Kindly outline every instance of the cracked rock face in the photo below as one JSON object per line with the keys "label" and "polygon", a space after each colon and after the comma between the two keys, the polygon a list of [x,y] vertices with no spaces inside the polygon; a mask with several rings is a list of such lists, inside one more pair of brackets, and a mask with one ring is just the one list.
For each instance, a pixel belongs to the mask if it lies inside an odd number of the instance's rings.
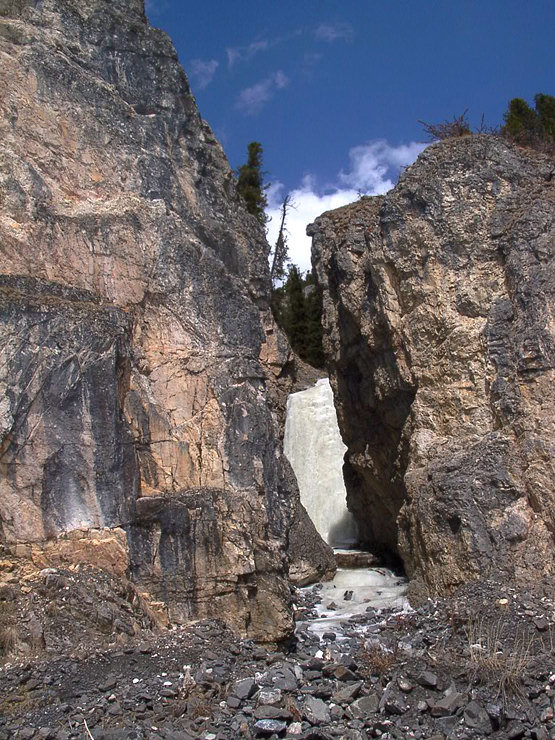
{"label": "cracked rock face", "polygon": [[555,525],[554,446],[555,438],[553,301],[555,289],[552,259],[555,241],[555,162],[543,155],[515,148],[493,137],[473,136],[431,145],[386,196],[367,198],[322,216],[308,229],[313,236],[313,262],[324,293],[325,344],[342,434],[348,447],[344,466],[349,502],[366,544],[400,554],[413,581],[413,594],[449,592],[455,585],[485,576],[520,582],[553,574]]}
{"label": "cracked rock face", "polygon": [[[268,306],[267,246],[262,228],[243,208],[222,149],[200,117],[174,49],[166,34],[148,26],[141,1],[1,0],[0,5],[0,264],[0,314],[2,338],[0,349],[0,533],[2,542],[43,561],[45,540],[50,559],[87,556],[107,540],[104,529],[125,529],[124,567],[157,598],[165,600],[172,619],[217,615],[248,636],[268,640],[280,639],[292,628],[286,556],[288,531],[298,505],[296,483],[281,451],[277,406],[284,406],[292,360],[289,349],[275,328]],[[322,542],[314,546],[324,561],[329,555]]]}

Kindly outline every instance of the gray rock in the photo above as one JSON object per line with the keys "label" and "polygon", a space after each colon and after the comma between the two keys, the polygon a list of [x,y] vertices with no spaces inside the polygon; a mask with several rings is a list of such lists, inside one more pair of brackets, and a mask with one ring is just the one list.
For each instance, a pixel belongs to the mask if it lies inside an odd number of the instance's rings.
{"label": "gray rock", "polygon": [[254,723],[254,729],[256,734],[262,736],[282,733],[287,727],[287,723],[283,721],[271,719],[261,719]]}
{"label": "gray rock", "polygon": [[291,720],[292,718],[291,712],[284,708],[273,706],[259,706],[254,711],[254,717],[258,719],[278,719]]}
{"label": "gray rock", "polygon": [[454,714],[464,703],[464,697],[462,694],[455,692],[451,692],[433,704],[431,708],[431,713],[433,717],[446,717]]}
{"label": "gray rock", "polygon": [[321,216],[307,231],[313,236],[313,267],[323,292],[324,343],[343,441],[347,444],[344,467],[348,505],[357,520],[361,541],[400,555],[411,578],[412,602],[491,575],[517,585],[555,575],[552,533],[555,528],[555,435],[551,410],[555,402],[552,374],[555,340],[549,319],[554,310],[553,258],[555,249],[555,217],[552,157],[514,146],[495,136],[477,135],[439,142],[427,148],[386,196],[368,197]]}
{"label": "gray rock", "polygon": [[475,701],[471,701],[464,710],[464,719],[466,724],[470,727],[478,730],[486,734],[490,734],[493,730],[491,721],[487,711],[479,704]]}
{"label": "gray rock", "polygon": [[312,697],[308,697],[303,701],[302,709],[303,717],[313,726],[328,724],[331,720],[329,709],[325,702],[320,699]]}
{"label": "gray rock", "polygon": [[438,681],[437,675],[429,671],[424,671],[418,676],[417,680],[420,685],[424,687],[437,689]]}
{"label": "gray rock", "polygon": [[264,688],[260,690],[257,696],[257,700],[258,704],[263,705],[275,705],[279,704],[282,699],[282,691],[278,688],[270,689]]}
{"label": "gray rock", "polygon": [[397,680],[398,688],[404,693],[409,693],[413,690],[414,686],[409,680],[403,677],[399,677]]}
{"label": "gray rock", "polygon": [[278,666],[271,669],[266,673],[266,680],[271,687],[284,691],[295,691],[298,684],[297,678],[294,671],[290,666],[285,665],[283,666]]}
{"label": "gray rock", "polygon": [[379,698],[377,694],[370,694],[370,695],[359,698],[350,705],[350,710],[354,717],[363,719],[372,714],[378,712],[379,708]]}
{"label": "gray rock", "polygon": [[361,681],[357,681],[342,687],[332,695],[332,700],[338,704],[349,704],[357,697],[360,692],[363,682]]}
{"label": "gray rock", "polygon": [[245,678],[234,683],[231,690],[233,695],[242,700],[250,699],[257,691],[258,687],[254,679],[250,678]]}
{"label": "gray rock", "polygon": [[407,710],[407,705],[403,698],[390,693],[386,698],[384,702],[384,707],[386,712],[390,714],[400,715],[404,714]]}

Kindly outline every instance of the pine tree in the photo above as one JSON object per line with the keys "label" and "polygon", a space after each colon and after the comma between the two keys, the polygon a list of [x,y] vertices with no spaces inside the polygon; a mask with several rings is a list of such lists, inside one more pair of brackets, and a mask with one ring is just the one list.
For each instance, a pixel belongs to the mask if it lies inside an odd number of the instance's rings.
{"label": "pine tree", "polygon": [[306,345],[306,309],[303,289],[304,287],[302,275],[296,265],[291,266],[285,286],[285,294],[284,329],[295,352],[302,358],[305,353]]}
{"label": "pine tree", "polygon": [[555,142],[555,97],[550,95],[542,94],[537,94],[535,97],[535,107],[545,136],[550,136]]}
{"label": "pine tree", "polygon": [[290,207],[292,207],[291,198],[288,193],[282,202],[281,211],[281,219],[279,232],[273,252],[272,262],[270,272],[273,289],[275,290],[278,284],[284,280],[287,274],[287,269],[289,261],[286,233],[286,223],[287,213]]}
{"label": "pine tree", "polygon": [[262,166],[263,160],[263,150],[262,146],[259,142],[253,141],[248,146],[248,158],[247,163],[241,166],[238,171],[237,189],[246,202],[247,210],[252,214],[264,225],[267,221],[265,210],[267,203],[267,199],[265,193],[266,185],[264,187]]}
{"label": "pine tree", "polygon": [[535,110],[523,98],[515,98],[510,101],[508,108],[504,115],[505,124],[502,128],[501,133],[508,138],[513,140],[522,145],[553,151],[555,147],[555,97],[539,93],[534,97],[535,105]]}
{"label": "pine tree", "polygon": [[523,140],[537,134],[538,120],[536,113],[523,98],[513,98],[510,102],[507,110],[504,115],[505,124],[503,128],[503,133],[508,136],[517,140]]}
{"label": "pine tree", "polygon": [[311,365],[318,368],[324,367],[325,359],[323,348],[322,309],[322,292],[316,285],[312,274],[309,270],[305,278],[305,286],[304,290],[306,311],[306,347],[304,359]]}

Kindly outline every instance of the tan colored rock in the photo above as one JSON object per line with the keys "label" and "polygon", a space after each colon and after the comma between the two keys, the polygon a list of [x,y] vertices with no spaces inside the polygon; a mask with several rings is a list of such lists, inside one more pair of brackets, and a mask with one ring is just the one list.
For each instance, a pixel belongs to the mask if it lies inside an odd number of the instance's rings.
{"label": "tan colored rock", "polygon": [[431,145],[385,197],[369,198],[321,216],[312,227],[314,264],[324,292],[325,342],[342,433],[348,449],[345,473],[349,504],[366,544],[401,556],[413,581],[413,593],[447,593],[461,583],[480,578],[497,578],[519,583],[552,577],[555,570],[555,505],[554,324],[555,164],[549,157],[508,145],[496,137],[472,136]]}
{"label": "tan colored rock", "polygon": [[107,545],[80,536],[67,540],[59,536],[77,530],[126,530],[127,543],[121,564],[159,600],[164,598],[175,619],[217,615],[255,639],[279,640],[292,630],[288,577],[287,535],[299,503],[296,485],[281,450],[280,412],[294,362],[282,337],[279,350],[272,346],[269,303],[268,246],[261,226],[246,211],[235,189],[233,174],[217,141],[199,114],[169,37],[147,24],[142,2],[95,0],[83,4],[46,0],[40,3],[11,2],[0,5],[0,322],[0,535],[2,542],[24,547],[26,555],[63,559],[95,557],[109,565],[113,552]]}

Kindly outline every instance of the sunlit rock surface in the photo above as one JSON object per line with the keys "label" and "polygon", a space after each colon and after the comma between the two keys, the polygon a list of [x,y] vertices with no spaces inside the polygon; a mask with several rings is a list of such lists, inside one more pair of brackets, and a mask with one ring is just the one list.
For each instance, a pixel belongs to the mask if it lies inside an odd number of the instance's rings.
{"label": "sunlit rock surface", "polygon": [[411,577],[413,594],[448,593],[458,584],[482,577],[500,578],[507,583],[520,583],[554,576],[555,491],[554,330],[555,162],[545,155],[511,146],[495,136],[471,136],[431,145],[402,176],[397,186],[385,196],[365,199],[322,216],[308,229],[313,236],[313,263],[324,301],[324,341],[342,436],[347,446],[345,473],[349,507],[358,523],[361,539],[370,547],[400,554]]}
{"label": "sunlit rock surface", "polygon": [[[105,546],[118,553],[119,567],[166,604],[171,619],[220,616],[242,633],[263,640],[281,639],[292,629],[287,549],[291,523],[298,525],[298,492],[290,468],[281,451],[279,418],[293,384],[295,361],[269,310],[268,248],[262,227],[244,209],[223,151],[199,113],[169,37],[148,25],[141,0],[42,1],[0,2],[0,321],[0,541],[21,553],[50,560],[109,562],[99,551]],[[311,532],[315,566],[328,552]],[[111,538],[105,530],[125,531],[127,541]]]}

